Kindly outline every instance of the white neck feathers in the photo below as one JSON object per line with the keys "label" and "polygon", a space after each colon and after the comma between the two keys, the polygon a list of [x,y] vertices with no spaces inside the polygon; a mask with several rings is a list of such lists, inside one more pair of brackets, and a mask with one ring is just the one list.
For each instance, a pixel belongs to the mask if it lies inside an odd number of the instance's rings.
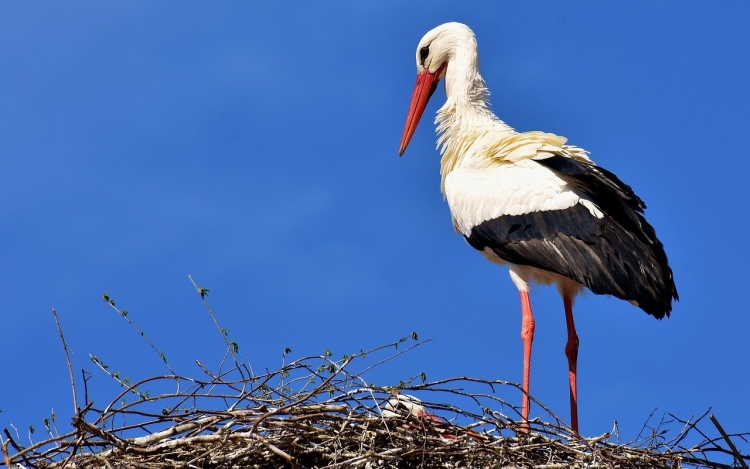
{"label": "white neck feathers", "polygon": [[458,167],[470,167],[477,168],[490,166],[497,163],[485,155],[481,150],[487,147],[490,142],[514,133],[513,129],[495,116],[490,109],[488,101],[489,92],[480,73],[476,39],[469,30],[467,34],[455,34],[445,76],[446,102],[438,111],[435,121],[439,135],[438,144],[442,156],[441,163],[442,189],[448,173]]}

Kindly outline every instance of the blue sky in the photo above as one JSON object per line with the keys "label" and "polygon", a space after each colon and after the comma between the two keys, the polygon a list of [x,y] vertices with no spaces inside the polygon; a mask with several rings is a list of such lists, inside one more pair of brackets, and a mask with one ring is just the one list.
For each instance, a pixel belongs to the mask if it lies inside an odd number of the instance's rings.
{"label": "blue sky", "polygon": [[[149,349],[100,298],[106,290],[154,340],[181,374],[197,374],[194,359],[218,364],[223,346],[187,277],[210,289],[211,305],[255,368],[277,368],[287,346],[295,358],[329,349],[340,355],[387,343],[414,331],[433,341],[378,370],[372,381],[391,385],[422,371],[431,379],[463,375],[520,382],[522,369],[519,297],[505,270],[489,264],[454,233],[439,187],[439,163],[432,117],[445,98],[441,85],[403,159],[396,154],[415,77],[414,50],[423,33],[442,22],[461,21],[474,28],[495,113],[518,130],[543,130],[563,135],[633,187],[649,207],[646,213],[666,247],[681,298],[669,320],[657,321],[625,302],[589,294],[577,300],[581,432],[594,436],[610,430],[615,419],[625,436],[634,436],[653,409],[687,418],[711,408],[728,431],[750,430],[747,282],[747,134],[750,123],[750,46],[746,26],[750,5],[745,2],[447,2],[214,3],[141,1],[52,3],[0,2],[0,264],[3,376],[0,388],[0,426],[40,424],[53,406],[65,425],[71,410],[67,370],[50,309],[59,312],[77,369],[95,370],[89,352],[136,379],[165,371]],[[537,322],[531,393],[562,415],[568,416],[564,313],[555,289],[537,288],[531,296]],[[105,391],[110,383],[100,372],[89,385]]]}

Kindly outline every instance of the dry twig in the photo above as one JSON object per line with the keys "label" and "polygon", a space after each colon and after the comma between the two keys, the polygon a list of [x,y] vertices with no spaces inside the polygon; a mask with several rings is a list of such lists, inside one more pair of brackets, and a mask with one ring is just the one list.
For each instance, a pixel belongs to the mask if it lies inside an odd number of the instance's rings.
{"label": "dry twig", "polygon": [[76,393],[76,389],[72,365],[69,352],[64,336],[59,320],[57,313],[55,308],[52,308],[52,312],[60,337],[63,347],[66,359],[66,361],[69,373],[72,390],[72,396],[74,403],[74,412],[78,412],[78,403]]}

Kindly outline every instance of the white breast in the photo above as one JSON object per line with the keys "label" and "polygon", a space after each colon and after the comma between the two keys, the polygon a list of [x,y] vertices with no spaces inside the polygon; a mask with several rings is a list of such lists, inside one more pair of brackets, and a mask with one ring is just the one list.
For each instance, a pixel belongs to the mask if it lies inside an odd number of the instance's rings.
{"label": "white breast", "polygon": [[457,230],[468,237],[472,228],[486,221],[506,215],[519,215],[537,211],[562,210],[581,202],[594,216],[601,218],[602,214],[592,202],[582,197],[571,189],[566,182],[549,169],[529,159],[510,164],[504,164],[489,168],[473,169],[458,168],[450,172],[445,180],[445,193]]}

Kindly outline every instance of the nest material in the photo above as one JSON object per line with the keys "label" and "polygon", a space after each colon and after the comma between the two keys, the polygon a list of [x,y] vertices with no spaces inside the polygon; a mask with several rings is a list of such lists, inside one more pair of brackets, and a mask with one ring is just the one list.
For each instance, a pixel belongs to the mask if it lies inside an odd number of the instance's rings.
{"label": "nest material", "polygon": [[[520,424],[518,410],[498,396],[505,390],[517,392],[518,386],[512,383],[462,378],[420,384],[402,383],[400,387],[430,397],[433,403],[423,403],[431,418],[382,411],[400,391],[368,385],[361,376],[375,365],[351,374],[351,363],[367,354],[358,354],[335,362],[328,355],[304,358],[265,375],[253,375],[243,364],[215,376],[203,368],[208,378],[203,380],[174,376],[156,377],[131,385],[104,408],[96,409],[91,401],[73,417],[73,432],[55,435],[45,441],[25,447],[6,428],[2,446],[6,466],[45,468],[258,468],[464,468],[531,467],[549,469],[574,467],[599,468],[669,468],[692,467],[729,468],[747,458],[725,444],[728,439],[708,437],[697,425],[703,417],[692,422],[672,418],[671,425],[679,430],[670,440],[665,439],[670,422],[660,421],[654,428],[647,423],[638,441],[618,445],[609,434],[589,439],[579,437],[537,401],[550,418],[548,423],[537,420],[528,423],[528,434]],[[151,398],[146,387],[177,387]],[[129,403],[124,398],[134,395]]]}

